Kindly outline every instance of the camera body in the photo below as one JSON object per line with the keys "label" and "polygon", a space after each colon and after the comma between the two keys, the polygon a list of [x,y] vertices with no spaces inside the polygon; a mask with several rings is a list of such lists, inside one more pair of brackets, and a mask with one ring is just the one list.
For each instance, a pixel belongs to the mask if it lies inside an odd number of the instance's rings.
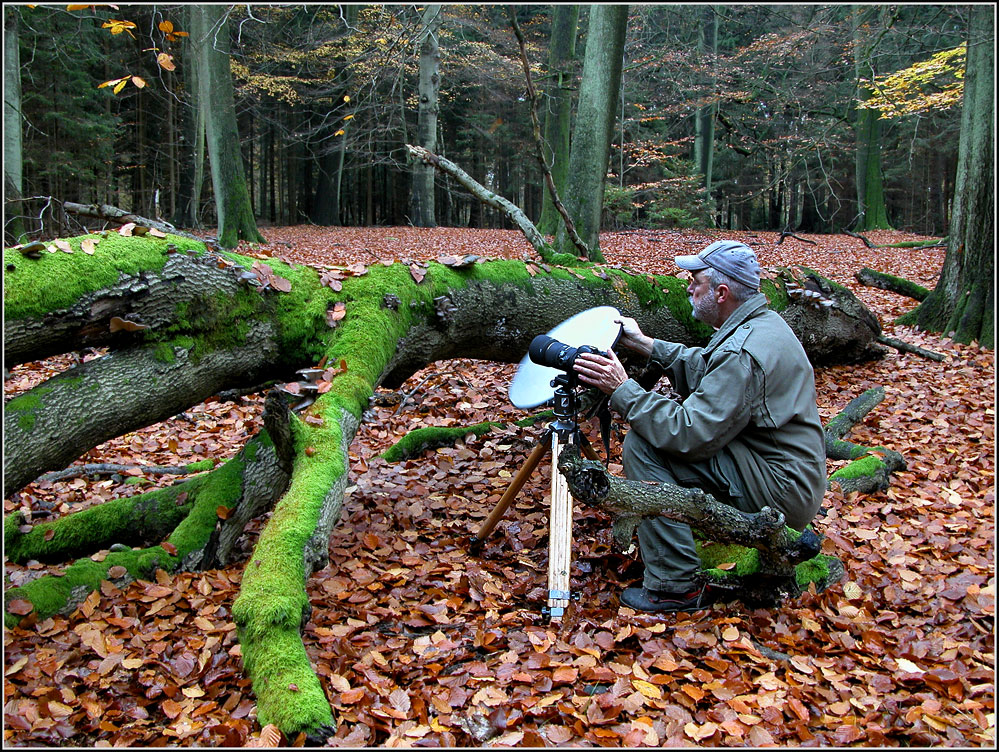
{"label": "camera body", "polygon": [[575,361],[579,354],[590,353],[608,357],[608,353],[590,345],[582,345],[578,347],[573,347],[547,335],[538,335],[531,342],[528,352],[531,361],[539,365],[550,367],[572,374]]}

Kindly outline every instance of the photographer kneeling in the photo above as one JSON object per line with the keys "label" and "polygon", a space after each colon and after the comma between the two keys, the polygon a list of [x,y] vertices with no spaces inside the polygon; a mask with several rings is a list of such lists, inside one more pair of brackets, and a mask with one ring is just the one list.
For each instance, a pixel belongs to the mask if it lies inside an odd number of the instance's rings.
{"label": "photographer kneeling", "polygon": [[[760,268],[754,252],[742,243],[719,240],[693,256],[676,256],[675,264],[693,274],[687,290],[695,317],[717,329],[705,347],[688,347],[643,335],[635,320],[623,317],[620,344],[647,356],[664,367],[682,402],[642,389],[626,372],[616,355],[579,354],[574,365],[581,381],[611,395],[610,405],[632,426],[621,448],[626,478],[670,483],[683,487],[696,487],[745,512],[756,512],[766,506],[781,510],[789,526],[801,531],[812,519],[822,500],[826,483],[824,436],[817,409],[813,370],[797,337],[778,314],[770,310],[760,288]],[[638,526],[638,537],[645,568],[643,586],[625,589],[621,603],[639,611],[668,612],[696,610],[707,602],[706,593],[693,580],[700,563],[689,526],[661,517],[649,517]]]}

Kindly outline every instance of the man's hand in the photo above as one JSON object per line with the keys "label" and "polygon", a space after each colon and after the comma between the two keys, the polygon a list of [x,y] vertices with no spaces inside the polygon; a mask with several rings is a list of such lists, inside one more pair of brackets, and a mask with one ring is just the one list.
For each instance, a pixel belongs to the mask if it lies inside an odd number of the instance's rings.
{"label": "man's hand", "polygon": [[653,339],[642,332],[635,319],[626,317],[616,318],[614,322],[622,324],[622,332],[619,340],[619,344],[647,356],[651,355],[653,343]]}
{"label": "man's hand", "polygon": [[629,378],[623,366],[615,353],[611,350],[608,358],[592,353],[582,353],[577,356],[574,363],[574,369],[579,376],[579,380],[585,384],[596,387],[608,395]]}

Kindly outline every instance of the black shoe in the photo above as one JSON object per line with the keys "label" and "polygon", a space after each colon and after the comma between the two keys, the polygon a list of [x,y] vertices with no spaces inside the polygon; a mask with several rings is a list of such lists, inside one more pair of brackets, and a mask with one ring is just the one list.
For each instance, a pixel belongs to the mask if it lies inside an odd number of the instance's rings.
{"label": "black shoe", "polygon": [[662,591],[652,591],[642,587],[635,587],[624,590],[620,598],[622,604],[637,611],[667,613],[696,611],[709,605],[708,587],[703,587],[684,593],[677,593]]}

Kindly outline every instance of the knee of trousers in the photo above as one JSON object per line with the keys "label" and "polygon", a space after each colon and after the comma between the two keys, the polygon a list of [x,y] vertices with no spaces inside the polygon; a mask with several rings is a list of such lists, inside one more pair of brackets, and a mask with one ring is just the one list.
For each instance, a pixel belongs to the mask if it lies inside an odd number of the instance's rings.
{"label": "knee of trousers", "polygon": [[637,480],[652,480],[662,482],[676,483],[676,479],[671,471],[667,467],[664,459],[660,452],[649,442],[640,436],[632,429],[626,435],[622,445],[622,459],[625,475],[628,479]]}

